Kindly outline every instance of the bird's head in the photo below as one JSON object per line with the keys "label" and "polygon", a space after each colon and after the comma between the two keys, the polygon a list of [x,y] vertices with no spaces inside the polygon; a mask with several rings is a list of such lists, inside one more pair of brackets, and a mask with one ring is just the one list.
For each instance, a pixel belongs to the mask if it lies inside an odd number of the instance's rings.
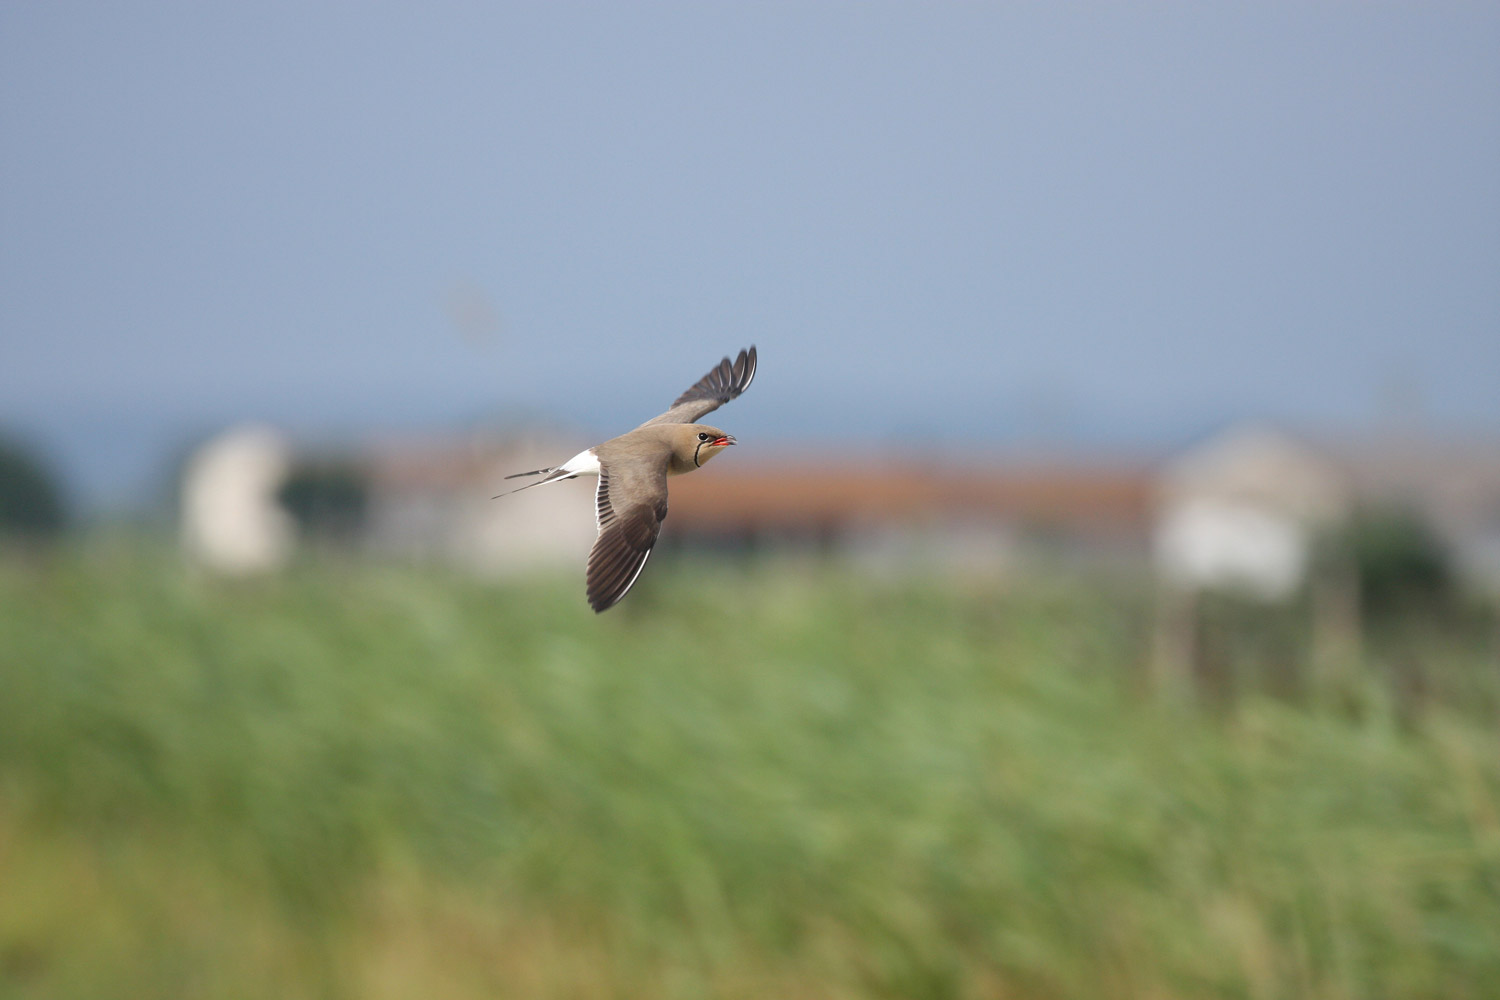
{"label": "bird's head", "polygon": [[688,424],[682,426],[674,445],[675,457],[681,465],[688,467],[700,467],[713,457],[736,442],[735,438],[716,428],[700,424]]}

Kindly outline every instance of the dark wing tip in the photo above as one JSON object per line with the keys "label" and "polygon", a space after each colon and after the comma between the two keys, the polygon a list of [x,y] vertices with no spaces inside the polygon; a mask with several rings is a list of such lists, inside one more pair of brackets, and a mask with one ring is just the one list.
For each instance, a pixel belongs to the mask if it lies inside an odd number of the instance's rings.
{"label": "dark wing tip", "polygon": [[590,606],[597,614],[617,604],[628,592],[638,578],[652,550],[636,550],[617,537],[609,540],[602,538],[589,559],[587,574],[587,598]]}
{"label": "dark wing tip", "polygon": [[757,364],[756,346],[752,345],[747,349],[742,349],[735,360],[725,357],[701,379],[674,401],[673,406],[697,400],[714,400],[721,405],[737,397],[749,386],[755,375]]}

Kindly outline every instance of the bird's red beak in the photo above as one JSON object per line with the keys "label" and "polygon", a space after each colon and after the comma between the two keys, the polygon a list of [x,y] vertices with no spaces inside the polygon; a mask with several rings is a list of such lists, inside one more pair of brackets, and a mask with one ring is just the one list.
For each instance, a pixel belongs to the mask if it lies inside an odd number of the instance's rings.
{"label": "bird's red beak", "polygon": [[730,435],[726,435],[711,441],[712,445],[719,447],[733,445],[737,443],[735,438]]}

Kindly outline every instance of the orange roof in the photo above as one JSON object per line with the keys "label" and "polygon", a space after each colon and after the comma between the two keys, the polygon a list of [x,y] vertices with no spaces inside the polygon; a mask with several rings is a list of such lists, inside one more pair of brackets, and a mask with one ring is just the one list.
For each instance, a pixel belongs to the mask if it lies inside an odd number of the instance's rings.
{"label": "orange roof", "polygon": [[1135,529],[1147,524],[1152,497],[1150,477],[1142,470],[1042,467],[947,472],[914,462],[834,466],[804,462],[717,466],[697,475],[677,478],[671,483],[670,518],[681,528],[716,530],[875,521],[916,521],[937,518],[1025,520],[1033,523]]}

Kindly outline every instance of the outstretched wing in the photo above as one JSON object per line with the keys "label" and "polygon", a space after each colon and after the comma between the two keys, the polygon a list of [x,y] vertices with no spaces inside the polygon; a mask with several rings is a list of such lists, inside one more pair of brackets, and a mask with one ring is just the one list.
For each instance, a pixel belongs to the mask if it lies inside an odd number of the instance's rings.
{"label": "outstretched wing", "polygon": [[641,426],[664,423],[696,423],[705,415],[738,396],[748,388],[756,374],[757,360],[756,348],[752,345],[747,349],[742,349],[734,362],[727,357],[674,401],[670,409]]}
{"label": "outstretched wing", "polygon": [[586,578],[588,602],[596,613],[606,610],[624,597],[640,574],[658,537],[661,525],[667,514],[666,470],[646,475],[612,474],[609,466],[601,466],[596,497],[596,520],[599,533],[588,559]]}

